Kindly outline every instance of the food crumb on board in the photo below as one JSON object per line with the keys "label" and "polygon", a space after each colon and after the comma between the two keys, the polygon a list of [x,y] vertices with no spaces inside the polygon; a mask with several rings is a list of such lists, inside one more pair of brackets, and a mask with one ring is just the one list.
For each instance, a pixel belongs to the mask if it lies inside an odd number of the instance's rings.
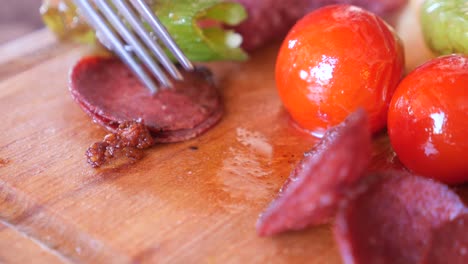
{"label": "food crumb on board", "polygon": [[94,168],[100,167],[113,158],[117,156],[118,152],[133,161],[140,160],[143,156],[142,149],[148,148],[154,144],[154,141],[149,131],[145,125],[140,122],[123,122],[119,127],[116,133],[111,133],[105,136],[103,141],[93,143],[86,152],[87,162]]}
{"label": "food crumb on board", "polygon": [[9,159],[1,158],[0,159],[0,167],[5,167],[3,166],[9,165],[7,164],[11,162],[10,161]]}

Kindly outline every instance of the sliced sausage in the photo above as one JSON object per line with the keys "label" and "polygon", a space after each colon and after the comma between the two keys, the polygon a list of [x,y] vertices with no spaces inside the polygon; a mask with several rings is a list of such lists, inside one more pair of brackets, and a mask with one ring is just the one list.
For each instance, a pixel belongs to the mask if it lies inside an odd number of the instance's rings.
{"label": "sliced sausage", "polygon": [[448,263],[453,264],[464,264],[468,263],[468,214],[463,214],[451,221],[445,223],[434,231],[432,237],[430,245],[427,249],[424,259],[423,264],[444,264]]}
{"label": "sliced sausage", "polygon": [[408,0],[314,0],[234,0],[245,6],[249,15],[247,20],[239,25],[236,29],[243,37],[243,48],[250,51],[269,43],[273,40],[280,39],[285,36],[294,23],[308,13],[317,8],[332,4],[350,4],[362,7],[379,15],[384,16],[390,15],[404,6]]}
{"label": "sliced sausage", "polygon": [[220,97],[211,79],[211,75],[206,69],[198,68],[192,72],[183,72],[184,81],[173,81],[174,89],[163,89],[152,96],[127,67],[119,60],[115,58],[89,57],[80,60],[72,69],[70,79],[70,90],[73,98],[94,121],[111,131],[115,132],[120,124],[129,121],[141,121],[147,126],[154,138],[155,142],[174,142],[186,140],[197,136],[206,131],[221,119],[223,111]]}
{"label": "sliced sausage", "polygon": [[337,215],[335,226],[335,238],[338,244],[342,258],[345,264],[364,264],[368,263],[391,264],[397,263],[402,264],[409,264],[420,263],[425,249],[428,245],[433,229],[456,217],[461,213],[466,212],[464,205],[457,195],[445,185],[426,178],[411,175],[402,171],[388,171],[369,176],[354,188],[349,198],[345,200]]}
{"label": "sliced sausage", "polygon": [[337,206],[347,189],[362,176],[368,165],[371,158],[371,138],[366,110],[361,109],[351,115],[341,124],[327,131],[321,141],[310,151],[306,154],[293,171],[277,197],[260,217],[257,223],[257,233],[262,236],[271,235],[290,230],[299,230],[308,226],[326,223],[333,217]]}

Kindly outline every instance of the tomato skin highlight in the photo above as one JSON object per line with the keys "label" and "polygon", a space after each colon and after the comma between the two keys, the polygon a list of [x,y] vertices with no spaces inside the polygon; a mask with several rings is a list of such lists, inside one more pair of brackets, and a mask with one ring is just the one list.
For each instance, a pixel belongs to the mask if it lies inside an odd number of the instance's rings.
{"label": "tomato skin highlight", "polygon": [[387,111],[391,97],[404,71],[404,61],[403,48],[397,36],[383,20],[373,14],[358,7],[347,5],[331,5],[311,12],[299,21],[291,30],[281,46],[276,64],[276,81],[279,94],[285,107],[296,122],[303,128],[316,132],[321,132],[342,122],[347,116],[361,106],[368,112],[372,131],[376,132],[386,126]]}
{"label": "tomato skin highlight", "polygon": [[419,67],[412,72],[401,82],[396,91],[390,105],[388,117],[388,131],[391,143],[400,160],[407,168],[420,175],[436,179],[449,184],[468,182],[468,55],[449,55],[432,60]]}

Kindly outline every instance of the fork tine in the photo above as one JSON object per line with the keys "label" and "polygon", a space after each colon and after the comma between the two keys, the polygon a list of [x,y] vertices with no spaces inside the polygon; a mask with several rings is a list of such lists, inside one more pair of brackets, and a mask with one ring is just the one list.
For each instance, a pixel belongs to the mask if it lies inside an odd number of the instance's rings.
{"label": "fork tine", "polygon": [[105,0],[94,0],[100,10],[109,21],[109,22],[117,31],[126,42],[132,47],[136,54],[156,77],[160,81],[162,85],[168,87],[172,87],[172,84],[157,64],[153,61],[151,56],[145,49],[140,42],[133,33],[129,31],[120,19],[114,12],[109,5]]}
{"label": "fork tine", "polygon": [[89,23],[105,37],[110,43],[117,54],[131,69],[139,78],[152,93],[156,93],[158,90],[158,88],[142,67],[134,60],[132,56],[125,48],[121,41],[111,29],[108,26],[105,21],[94,9],[87,0],[77,0],[74,1],[84,16],[88,19]]}
{"label": "fork tine", "polygon": [[193,70],[193,65],[183,53],[162,24],[147,4],[142,0],[130,0],[131,3],[140,14],[143,17],[153,30],[154,33],[164,44],[172,53],[182,66],[187,70]]}
{"label": "fork tine", "polygon": [[174,79],[178,80],[182,80],[183,78],[181,74],[175,66],[170,60],[165,53],[159,46],[151,37],[150,34],[138,20],[135,14],[129,6],[122,0],[110,0],[117,8],[120,14],[124,16],[124,17],[141,39],[150,49],[154,53],[156,57],[164,68],[169,72]]}

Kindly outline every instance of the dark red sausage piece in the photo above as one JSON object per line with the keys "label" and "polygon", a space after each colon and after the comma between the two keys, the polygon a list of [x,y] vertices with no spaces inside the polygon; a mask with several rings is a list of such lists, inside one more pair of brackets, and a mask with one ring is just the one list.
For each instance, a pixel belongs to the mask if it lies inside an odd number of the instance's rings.
{"label": "dark red sausage piece", "polygon": [[342,258],[345,264],[365,264],[369,263],[390,264],[411,264],[420,263],[425,249],[428,245],[433,229],[454,218],[461,213],[466,211],[464,205],[457,195],[445,185],[432,180],[412,175],[402,171],[388,171],[369,176],[356,186],[350,198],[343,203],[337,215],[335,226],[335,238],[338,244]]}
{"label": "dark red sausage piece", "polygon": [[427,249],[423,262],[423,264],[444,264],[448,263],[453,264],[468,264],[468,214],[463,214],[451,221],[445,223],[434,231],[432,237],[430,245]]}
{"label": "dark red sausage piece", "polygon": [[290,230],[299,230],[308,226],[326,223],[334,216],[337,205],[341,199],[343,194],[355,181],[359,179],[368,166],[371,156],[371,136],[366,112],[361,109],[351,115],[341,124],[327,131],[316,147],[306,154],[302,161],[298,164],[281,190],[278,197],[274,200],[261,216],[257,224],[257,233],[262,236],[271,235]]}
{"label": "dark red sausage piece", "polygon": [[106,127],[109,131],[114,132],[120,124],[126,121],[132,121],[141,119],[151,132],[156,142],[173,142],[186,140],[197,136],[211,127],[220,120],[223,111],[221,101],[218,93],[212,82],[209,72],[199,68],[193,72],[184,72],[184,82],[173,82],[175,87],[171,89],[164,89],[152,96],[128,68],[119,60],[115,58],[95,57],[83,58],[73,67],[70,78],[70,90],[73,97],[83,109],[87,113],[98,123]]}
{"label": "dark red sausage piece", "polygon": [[349,4],[362,7],[379,15],[385,16],[395,12],[406,4],[408,0],[233,0],[242,4],[246,7],[249,16],[247,20],[235,29],[243,36],[243,48],[249,51],[269,43],[273,40],[283,38],[295,22],[308,13],[313,10],[326,5],[335,4]]}

